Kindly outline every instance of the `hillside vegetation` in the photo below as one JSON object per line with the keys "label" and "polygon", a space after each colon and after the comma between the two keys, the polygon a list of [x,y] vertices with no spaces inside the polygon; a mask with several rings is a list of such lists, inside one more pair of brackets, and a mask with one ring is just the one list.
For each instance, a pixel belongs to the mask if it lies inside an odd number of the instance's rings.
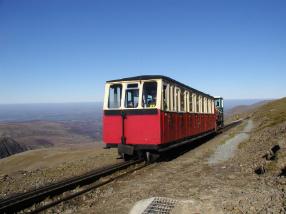
{"label": "hillside vegetation", "polygon": [[266,127],[271,127],[286,121],[286,97],[275,101],[273,101],[262,106],[257,109],[256,110],[253,114],[253,119],[258,122],[258,128],[261,129],[265,128]]}
{"label": "hillside vegetation", "polygon": [[252,131],[250,140],[241,144],[240,149],[242,150],[242,154],[249,152],[253,154],[253,155],[244,158],[249,162],[254,164],[253,168],[259,174],[265,174],[266,176],[273,177],[278,179],[280,175],[284,175],[284,170],[286,170],[286,97],[278,100],[273,101],[266,104],[257,108],[247,115],[255,122],[255,129]]}
{"label": "hillside vegetation", "polygon": [[265,100],[249,105],[239,105],[234,107],[230,109],[225,109],[224,115],[225,119],[225,122],[228,123],[233,122],[231,121],[236,120],[239,118],[244,118],[248,117],[250,113],[254,112],[260,107],[264,105],[273,101],[274,100]]}

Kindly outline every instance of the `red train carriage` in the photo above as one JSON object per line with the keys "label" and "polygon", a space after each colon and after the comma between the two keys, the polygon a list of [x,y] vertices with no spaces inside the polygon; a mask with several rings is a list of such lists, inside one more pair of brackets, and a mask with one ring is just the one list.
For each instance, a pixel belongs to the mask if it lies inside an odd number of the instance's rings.
{"label": "red train carriage", "polygon": [[107,148],[118,147],[118,152],[125,157],[137,154],[141,154],[153,152],[160,152],[188,142],[192,139],[205,136],[212,133],[216,132],[218,128],[218,112],[215,107],[215,98],[165,76],[139,76],[129,78],[107,81],[105,88],[103,127],[103,139],[106,144]]}

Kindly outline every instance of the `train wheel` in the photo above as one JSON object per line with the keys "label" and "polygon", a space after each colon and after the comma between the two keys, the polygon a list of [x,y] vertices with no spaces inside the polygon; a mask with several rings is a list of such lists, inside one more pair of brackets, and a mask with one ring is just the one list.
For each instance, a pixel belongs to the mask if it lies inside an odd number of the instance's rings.
{"label": "train wheel", "polygon": [[151,153],[150,152],[146,152],[146,160],[149,164],[151,161]]}
{"label": "train wheel", "polygon": [[146,157],[145,155],[146,159],[147,164],[148,163],[152,163],[156,161],[160,156],[161,155],[149,152],[146,152]]}
{"label": "train wheel", "polygon": [[135,155],[137,159],[144,159],[145,157],[145,153],[142,151],[137,151]]}
{"label": "train wheel", "polygon": [[123,161],[128,161],[132,159],[133,156],[128,155],[123,153],[122,156],[122,158],[125,160]]}

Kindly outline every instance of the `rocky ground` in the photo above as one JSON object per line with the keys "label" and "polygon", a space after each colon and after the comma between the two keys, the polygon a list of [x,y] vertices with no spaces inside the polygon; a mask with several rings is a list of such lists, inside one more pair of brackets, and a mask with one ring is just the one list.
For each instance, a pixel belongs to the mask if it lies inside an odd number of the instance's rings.
{"label": "rocky ground", "polygon": [[[63,203],[45,212],[48,213],[129,213],[136,204],[137,209],[143,206],[138,201],[157,197],[161,197],[175,201],[174,209],[170,213],[286,213],[286,112],[286,99],[277,103],[269,104],[249,114],[250,118],[237,127],[231,129],[201,145],[191,149],[185,154],[168,159],[164,159],[98,189],[92,191],[74,199]],[[22,175],[18,175],[16,167],[13,172],[6,171],[0,183],[1,195],[16,191],[17,189],[24,190],[24,186],[33,187],[38,180],[43,183],[58,179],[58,176],[67,177],[110,162],[116,160],[116,150],[104,150],[104,152],[91,152],[83,157],[82,153],[71,159],[51,168],[40,167],[36,170],[32,169]],[[231,151],[233,155],[221,158],[215,158],[216,161],[210,161],[215,155],[221,155],[220,151],[221,147],[225,151]],[[228,145],[235,138],[236,145],[234,149],[225,148],[224,144]],[[237,143],[237,136],[243,133],[248,135],[241,142]],[[252,123],[251,127],[246,129],[248,123]]]}
{"label": "rocky ground", "polygon": [[107,150],[103,149],[103,145],[99,146],[83,145],[85,146],[78,146],[58,148],[52,148],[33,150],[11,156],[0,160],[0,198],[4,198],[15,193],[23,192],[70,177],[83,174],[84,173],[94,169],[118,162],[117,157],[117,152],[114,150]]}
{"label": "rocky ground", "polygon": [[[49,212],[82,213],[128,213],[137,201],[154,197],[165,197],[186,203],[174,209],[173,213],[285,213],[285,196],[286,178],[278,175],[282,172],[279,165],[274,171],[267,170],[264,174],[258,175],[254,171],[263,164],[271,164],[273,161],[279,163],[279,158],[267,161],[263,156],[275,145],[278,143],[284,148],[285,142],[285,132],[286,124],[280,124],[279,134],[276,129],[269,129],[266,137],[261,133],[250,134],[250,139],[240,144],[233,158],[216,164],[209,164],[208,158],[213,154],[217,147],[234,135],[232,134],[242,129],[238,127],[223,134],[171,161],[156,163],[133,174],[127,178],[123,178],[114,182],[111,184],[91,192],[80,197],[60,205]],[[275,134],[280,137],[276,138],[269,137]],[[259,144],[253,148],[253,143]],[[280,149],[281,154],[286,151]]]}

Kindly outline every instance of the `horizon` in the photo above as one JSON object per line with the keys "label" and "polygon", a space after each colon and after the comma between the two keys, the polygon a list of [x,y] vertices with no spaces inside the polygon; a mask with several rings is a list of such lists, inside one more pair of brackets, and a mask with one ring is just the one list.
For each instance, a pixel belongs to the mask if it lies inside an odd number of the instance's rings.
{"label": "horizon", "polygon": [[[48,104],[46,105],[53,104],[103,104],[103,100],[101,101],[85,101],[65,102],[40,102],[20,103],[0,103],[0,105],[43,105]],[[274,100],[278,100],[283,98],[285,97],[281,97],[279,98],[245,98],[229,98],[231,99],[226,98],[226,99],[224,98],[225,101],[263,101]]]}
{"label": "horizon", "polygon": [[226,0],[201,2],[180,0],[175,2],[170,0],[135,2],[131,0],[114,1],[90,0],[77,1],[69,0],[56,1],[58,0],[40,1],[34,0],[20,1],[0,0],[0,104],[53,103],[103,102],[105,80],[141,75],[163,74],[208,94],[221,96],[227,99],[276,99],[285,97],[286,41],[286,2],[282,0],[270,1],[247,1],[231,2]]}
{"label": "horizon", "polygon": [[[0,123],[19,122],[42,121],[86,121],[95,120],[101,118],[103,110],[103,102],[84,102],[82,103],[41,103],[11,104],[0,104]],[[224,107],[226,112],[231,109],[238,106],[248,106],[259,103],[266,100],[254,99],[226,99]]]}

